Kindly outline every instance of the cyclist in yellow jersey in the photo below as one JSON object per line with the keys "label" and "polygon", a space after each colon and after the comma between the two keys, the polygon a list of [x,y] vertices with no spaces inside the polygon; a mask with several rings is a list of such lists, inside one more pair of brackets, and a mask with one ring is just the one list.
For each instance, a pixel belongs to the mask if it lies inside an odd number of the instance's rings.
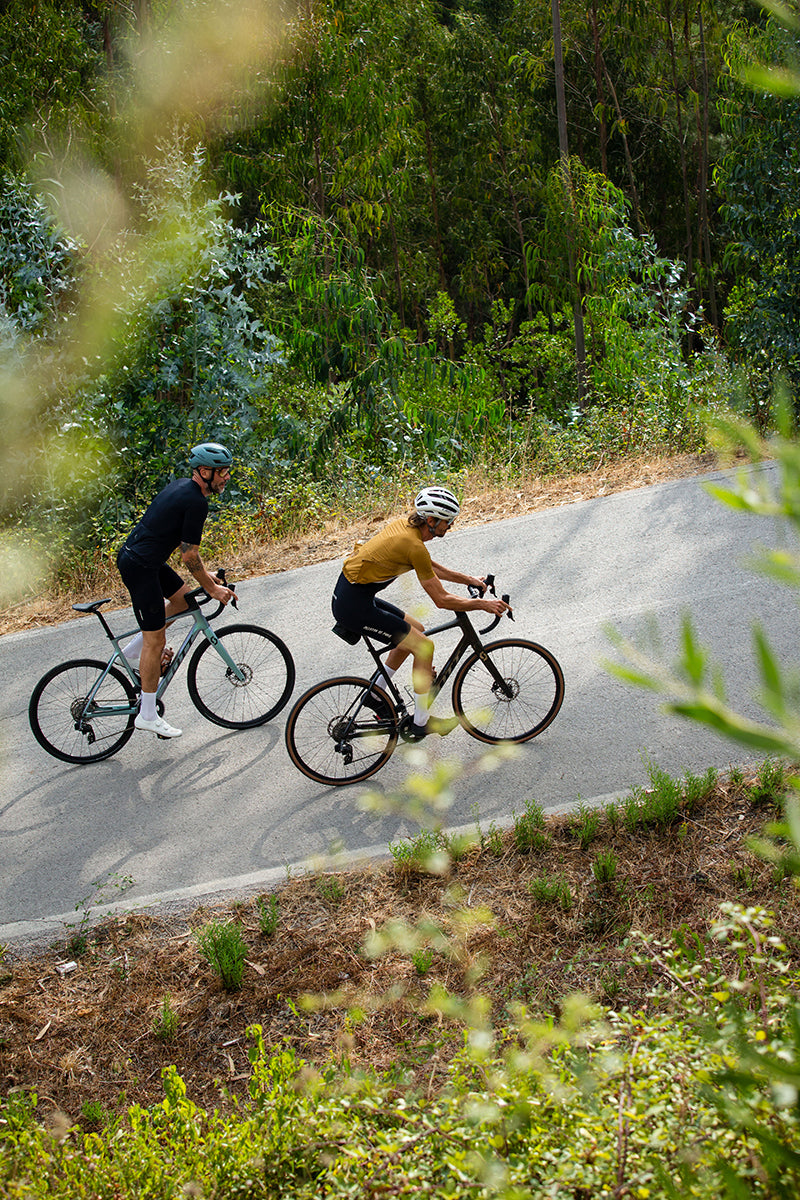
{"label": "cyclist in yellow jersey", "polygon": [[[390,679],[410,653],[413,659],[413,683],[415,695],[415,713],[409,733],[418,740],[430,732],[447,733],[457,723],[429,718],[429,693],[433,677],[433,642],[425,636],[421,622],[376,594],[400,575],[413,570],[427,594],[438,608],[453,611],[483,610],[498,615],[508,610],[508,605],[499,598],[484,598],[486,587],[483,579],[449,569],[433,561],[426,543],[445,536],[461,509],[456,498],[447,488],[433,486],[422,489],[415,499],[414,510],[409,516],[395,520],[346,558],[333,594],[332,611],[337,623],[346,629],[395,646],[385,658],[385,675]],[[442,581],[480,589],[481,598],[463,597],[446,591]],[[377,686],[385,686],[385,678],[379,677]]]}

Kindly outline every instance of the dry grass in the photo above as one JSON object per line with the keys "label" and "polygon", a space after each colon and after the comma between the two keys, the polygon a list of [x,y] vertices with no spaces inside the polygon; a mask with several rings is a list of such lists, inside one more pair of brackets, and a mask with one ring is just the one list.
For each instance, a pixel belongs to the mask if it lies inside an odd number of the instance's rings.
{"label": "dry grass", "polygon": [[[353,1065],[384,1071],[408,1069],[419,1087],[432,1090],[442,1083],[450,1054],[461,1044],[456,1033],[423,1009],[434,981],[463,996],[475,986],[473,972],[482,964],[479,988],[491,997],[495,1022],[502,1024],[515,1000],[542,1014],[557,1013],[561,998],[578,990],[607,1005],[645,1006],[653,979],[633,964],[628,932],[637,929],[664,937],[682,925],[704,935],[724,900],[760,904],[778,913],[778,926],[796,963],[800,951],[798,891],[747,850],[745,841],[775,815],[772,806],[754,806],[746,779],[718,781],[711,794],[662,834],[613,832],[604,816],[596,842],[583,851],[567,816],[548,822],[549,847],[532,853],[518,853],[512,829],[500,839],[486,835],[442,877],[403,872],[394,861],[339,873],[291,879],[277,892],[279,923],[271,935],[260,932],[258,897],[168,918],[135,914],[106,921],[91,932],[85,953],[65,952],[64,944],[28,957],[7,955],[0,995],[0,1089],[35,1088],[45,1112],[57,1108],[78,1119],[87,1100],[114,1112],[130,1102],[160,1103],[162,1068],[175,1063],[196,1103],[226,1108],[230,1094],[243,1091],[248,1074],[246,1027],[261,1023],[268,1046],[287,1041],[310,1062],[346,1056]],[[452,935],[455,954],[433,953],[430,969],[419,975],[409,954],[393,951],[374,961],[364,953],[364,938],[390,920],[414,922],[427,917]],[[248,948],[242,989],[228,994],[200,953],[194,932],[212,917],[240,920]],[[565,878],[574,901],[568,909],[535,900],[528,885],[544,873]],[[598,886],[590,868],[598,851],[611,846],[618,859],[617,884]],[[174,1038],[165,1041],[153,1030],[167,994],[177,1019]],[[460,937],[459,908],[476,919]],[[70,974],[59,974],[59,965],[71,957],[78,965]],[[304,996],[325,996],[325,1001],[305,1009]]]}
{"label": "dry grass", "polygon": [[[493,486],[477,474],[464,480],[464,514],[460,524],[469,526],[531,513],[543,509],[712,471],[717,461],[713,453],[680,455],[664,458],[641,457],[612,463],[587,473],[575,476],[534,478],[515,486]],[[252,578],[340,557],[351,550],[354,541],[394,514],[383,507],[353,523],[332,520],[306,536],[243,546],[225,562],[232,579]],[[55,624],[73,618],[73,602],[103,596],[111,597],[116,608],[127,607],[129,601],[112,558],[100,560],[81,582],[81,595],[52,592],[25,599],[0,613],[0,635]]]}

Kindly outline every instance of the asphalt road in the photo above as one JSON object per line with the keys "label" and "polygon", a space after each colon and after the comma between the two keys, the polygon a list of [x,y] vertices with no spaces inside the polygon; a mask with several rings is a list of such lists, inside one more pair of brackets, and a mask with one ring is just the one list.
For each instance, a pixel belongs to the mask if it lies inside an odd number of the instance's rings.
{"label": "asphalt road", "polygon": [[[733,511],[712,500],[695,478],[567,505],[473,529],[457,528],[435,547],[438,560],[473,573],[495,572],[499,590],[511,593],[516,621],[502,623],[496,635],[526,636],[547,645],[562,662],[567,698],[553,726],[511,758],[482,769],[483,747],[461,730],[425,743],[434,759],[458,760],[463,772],[453,785],[448,826],[501,824],[533,797],[547,810],[617,796],[648,780],[648,760],[676,776],[748,760],[745,753],[709,732],[662,714],[657,697],[624,686],[599,666],[611,650],[603,629],[607,623],[634,638],[653,615],[672,655],[681,618],[687,608],[724,669],[730,695],[742,711],[758,717],[750,627],[759,618],[785,664],[797,664],[797,609],[790,595],[742,566],[755,544],[779,546],[786,532],[771,520]],[[27,725],[27,698],[47,668],[72,656],[103,656],[107,644],[95,619],[86,616],[53,628],[0,637],[0,941],[41,937],[110,902],[132,909],[161,903],[182,904],[210,895],[266,887],[297,866],[334,852],[371,855],[418,829],[409,819],[362,810],[358,799],[369,786],[383,795],[401,786],[409,766],[400,752],[369,785],[334,788],[318,786],[295,771],[283,746],[284,713],[262,729],[231,733],[208,723],[193,709],[181,674],[167,695],[167,715],[185,734],[171,743],[138,733],[115,758],[92,766],[72,767],[51,758],[35,743]],[[298,669],[295,694],[332,673],[364,673],[367,655],[331,634],[329,599],[340,566],[339,560],[239,583],[239,619],[273,628],[291,648]],[[418,612],[423,591],[408,577],[392,585],[387,597]],[[116,613],[112,625],[130,627],[130,613]],[[775,467],[759,467],[771,480]]]}

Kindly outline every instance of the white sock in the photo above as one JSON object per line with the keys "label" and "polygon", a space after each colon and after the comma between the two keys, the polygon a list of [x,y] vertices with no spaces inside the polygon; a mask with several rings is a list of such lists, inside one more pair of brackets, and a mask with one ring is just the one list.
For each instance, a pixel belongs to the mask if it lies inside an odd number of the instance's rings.
{"label": "white sock", "polygon": [[428,693],[420,694],[415,692],[415,707],[414,724],[418,726],[426,726],[429,714],[428,709]]}
{"label": "white sock", "polygon": [[140,657],[143,646],[143,634],[140,632],[131,639],[127,644],[122,647],[123,651],[128,658],[133,657],[134,659]]}
{"label": "white sock", "polygon": [[156,700],[156,693],[147,693],[141,692],[140,714],[143,719],[150,721],[155,720],[157,715]]}
{"label": "white sock", "polygon": [[392,679],[397,669],[384,668],[381,673],[375,681],[375,686],[385,690],[387,687],[388,681]]}

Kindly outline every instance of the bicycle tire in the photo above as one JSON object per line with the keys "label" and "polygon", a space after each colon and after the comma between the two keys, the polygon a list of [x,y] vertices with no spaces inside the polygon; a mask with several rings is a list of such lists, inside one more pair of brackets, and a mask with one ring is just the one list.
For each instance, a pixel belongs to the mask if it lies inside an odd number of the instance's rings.
{"label": "bicycle tire", "polygon": [[265,628],[246,624],[232,624],[215,631],[215,638],[225,644],[227,652],[246,677],[244,681],[239,680],[217,652],[213,643],[205,639],[191,657],[187,674],[187,686],[191,700],[200,713],[212,723],[231,729],[246,729],[264,724],[282,710],[291,695],[295,681],[295,666],[291,653],[281,639]]}
{"label": "bicycle tire", "polygon": [[[538,644],[522,639],[503,639],[485,644],[480,652],[473,652],[460,667],[454,681],[452,694],[454,711],[467,732],[478,740],[492,744],[503,742],[522,743],[538,735],[550,725],[560,710],[564,696],[564,678],[560,665],[552,653]],[[483,662],[487,655],[511,690],[509,695],[503,693]]]}
{"label": "bicycle tire", "polygon": [[317,684],[302,695],[293,706],[286,723],[285,740],[291,761],[305,775],[316,782],[336,786],[341,786],[364,780],[376,773],[391,757],[398,739],[398,716],[390,697],[381,689],[373,688],[372,694],[386,705],[385,717],[365,708],[352,719],[349,714],[357,708],[360,697],[370,685],[366,679],[355,677],[337,677]]}
{"label": "bicycle tire", "polygon": [[130,679],[114,666],[109,669],[93,704],[127,708],[131,711],[104,714],[97,706],[91,713],[81,714],[85,700],[98,678],[106,669],[108,663],[98,660],[82,659],[68,661],[51,669],[38,682],[31,695],[28,712],[31,729],[38,743],[51,755],[67,763],[86,764],[108,758],[128,742],[134,731],[137,690]]}

